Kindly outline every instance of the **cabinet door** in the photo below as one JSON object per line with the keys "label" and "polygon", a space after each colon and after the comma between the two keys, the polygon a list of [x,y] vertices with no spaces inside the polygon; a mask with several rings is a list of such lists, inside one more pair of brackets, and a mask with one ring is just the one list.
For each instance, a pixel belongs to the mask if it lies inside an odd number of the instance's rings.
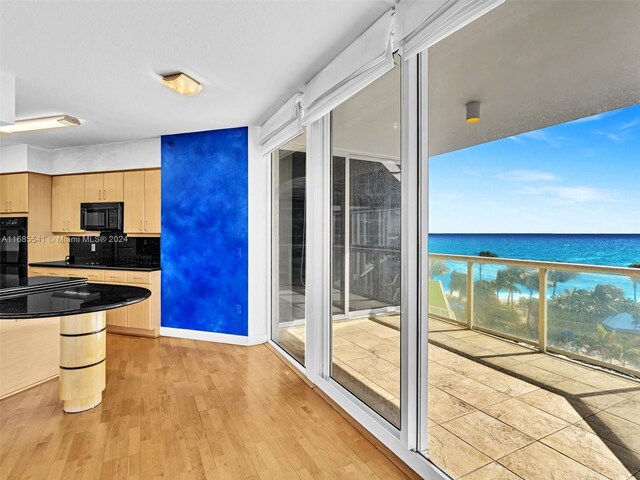
{"label": "cabinet door", "polygon": [[9,205],[7,196],[5,192],[7,191],[8,175],[0,175],[0,213],[5,213],[9,212]]}
{"label": "cabinet door", "polygon": [[62,232],[66,231],[66,218],[65,218],[67,206],[67,176],[56,176],[52,178],[52,187],[51,224],[52,232]]}
{"label": "cabinet door", "polygon": [[102,196],[103,184],[103,174],[87,174],[83,176],[84,178],[84,202],[102,202],[103,200]]}
{"label": "cabinet door", "polygon": [[80,218],[81,214],[80,210],[80,206],[84,199],[85,180],[83,175],[70,175],[67,179],[67,187],[66,218],[68,227],[67,231],[77,233],[82,232],[80,225]]}
{"label": "cabinet door", "polygon": [[110,202],[121,202],[124,200],[123,185],[123,172],[103,173],[103,183],[102,200]]}
{"label": "cabinet door", "polygon": [[144,189],[145,171],[133,171],[131,172],[124,172],[124,231],[128,233],[144,233]]}
{"label": "cabinet door", "polygon": [[145,183],[144,190],[145,194],[144,209],[144,229],[146,233],[161,233],[161,177],[160,170],[150,170],[145,172]]}
{"label": "cabinet door", "polygon": [[106,311],[106,321],[107,325],[115,326],[127,327],[128,311],[128,307],[122,307],[120,308],[112,309]]}
{"label": "cabinet door", "polygon": [[6,211],[12,213],[28,213],[28,176],[27,172],[22,174],[11,174],[3,175],[1,180],[2,184],[1,190],[2,192],[2,211]]}
{"label": "cabinet door", "polygon": [[[128,311],[127,314],[127,326],[131,328],[147,329],[151,329],[151,297],[141,302],[126,307]],[[129,286],[135,286],[149,289],[149,285],[135,284],[129,283]]]}

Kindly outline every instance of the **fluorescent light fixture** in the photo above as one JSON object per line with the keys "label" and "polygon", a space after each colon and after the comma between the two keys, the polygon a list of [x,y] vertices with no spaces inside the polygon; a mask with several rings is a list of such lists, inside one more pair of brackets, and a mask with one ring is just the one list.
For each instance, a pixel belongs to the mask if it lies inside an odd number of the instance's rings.
{"label": "fluorescent light fixture", "polygon": [[466,123],[478,123],[480,120],[480,101],[471,101],[466,104]]}
{"label": "fluorescent light fixture", "polygon": [[12,125],[0,126],[0,133],[8,134],[56,128],[76,126],[80,125],[80,121],[76,118],[66,115],[27,119],[23,120],[18,120]]}
{"label": "fluorescent light fixture", "polygon": [[199,82],[182,72],[178,72],[173,74],[163,76],[162,79],[165,85],[183,95],[190,96],[197,95],[202,90],[202,86]]}

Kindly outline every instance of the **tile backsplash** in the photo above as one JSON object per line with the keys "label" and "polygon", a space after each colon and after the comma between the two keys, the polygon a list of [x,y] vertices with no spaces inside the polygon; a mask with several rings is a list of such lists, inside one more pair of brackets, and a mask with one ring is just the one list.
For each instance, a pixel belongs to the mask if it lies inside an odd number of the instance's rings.
{"label": "tile backsplash", "polygon": [[160,263],[160,237],[148,237],[104,236],[100,237],[86,236],[75,236],[69,238],[69,255],[75,257],[75,263],[96,262],[103,264],[126,263],[133,262]]}

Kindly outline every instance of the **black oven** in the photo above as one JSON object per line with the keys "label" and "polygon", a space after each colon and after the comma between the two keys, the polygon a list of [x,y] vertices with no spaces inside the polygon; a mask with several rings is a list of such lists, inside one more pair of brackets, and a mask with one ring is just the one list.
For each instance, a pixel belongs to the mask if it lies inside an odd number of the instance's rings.
{"label": "black oven", "polygon": [[27,264],[28,266],[27,253],[28,217],[6,217],[0,219],[0,274],[3,277],[27,277]]}
{"label": "black oven", "polygon": [[81,229],[88,231],[97,231],[101,232],[110,231],[123,231],[123,213],[124,203],[120,202],[114,203],[81,203]]}

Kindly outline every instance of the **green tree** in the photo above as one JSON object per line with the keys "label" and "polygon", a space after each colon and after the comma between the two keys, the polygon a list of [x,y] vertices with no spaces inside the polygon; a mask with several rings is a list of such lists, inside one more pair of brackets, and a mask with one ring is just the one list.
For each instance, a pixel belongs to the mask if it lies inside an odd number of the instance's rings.
{"label": "green tree", "polygon": [[[483,257],[497,258],[498,256],[497,254],[491,251],[485,250],[483,250],[478,253],[478,256]],[[479,263],[479,280],[482,280],[482,263]]]}
{"label": "green tree", "polygon": [[466,282],[467,276],[466,274],[456,270],[452,270],[450,277],[450,288],[451,292],[458,292],[462,297],[466,297]]}
{"label": "green tree", "polygon": [[530,329],[533,329],[531,313],[533,308],[534,301],[533,300],[533,293],[539,289],[539,275],[537,271],[528,271],[522,275],[521,279],[520,284],[527,289],[529,293],[529,297],[527,305],[527,324]]}
{"label": "green tree", "polygon": [[567,282],[577,277],[577,273],[568,271],[554,270],[548,271],[548,283],[553,287],[552,294],[552,298],[555,298],[558,284]]}
{"label": "green tree", "polygon": [[449,266],[443,261],[439,260],[434,260],[429,262],[429,277],[432,279],[439,276],[446,275],[450,270]]}
{"label": "green tree", "polygon": [[523,268],[510,266],[497,272],[495,281],[496,287],[496,294],[499,299],[499,291],[504,289],[508,291],[507,304],[514,305],[514,292],[521,292],[516,286],[521,283],[524,270]]}
{"label": "green tree", "polygon": [[[640,277],[636,276],[632,276],[630,277],[629,277],[632,283],[633,289],[634,302],[637,302],[637,292],[638,284],[640,284]],[[628,266],[629,268],[640,269],[640,263],[633,263]]]}

